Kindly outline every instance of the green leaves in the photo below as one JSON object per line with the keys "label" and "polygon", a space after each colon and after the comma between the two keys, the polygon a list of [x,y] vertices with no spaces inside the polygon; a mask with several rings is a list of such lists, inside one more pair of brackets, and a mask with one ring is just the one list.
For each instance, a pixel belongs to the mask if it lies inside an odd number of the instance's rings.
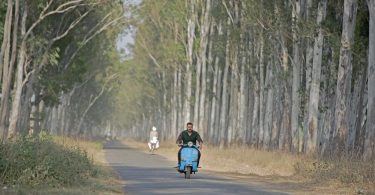
{"label": "green leaves", "polygon": [[54,48],[48,56],[48,60],[49,64],[51,64],[53,66],[57,66],[59,62],[60,55],[59,54],[60,50],[57,46],[56,48]]}
{"label": "green leaves", "polygon": [[54,143],[51,137],[44,133],[39,134],[41,135],[21,137],[13,142],[0,145],[0,170],[2,174],[1,180],[2,184],[11,185],[22,185],[39,186],[48,185],[54,187],[76,185],[85,181],[87,177],[96,173],[95,167],[85,151],[79,148],[71,148],[63,147]]}

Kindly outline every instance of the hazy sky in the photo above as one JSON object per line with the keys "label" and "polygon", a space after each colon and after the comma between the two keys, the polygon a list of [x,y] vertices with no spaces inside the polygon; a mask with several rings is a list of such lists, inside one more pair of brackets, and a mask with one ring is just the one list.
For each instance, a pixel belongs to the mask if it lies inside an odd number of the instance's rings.
{"label": "hazy sky", "polygon": [[[126,58],[130,57],[132,53],[131,48],[132,47],[128,47],[134,44],[134,38],[136,31],[137,30],[131,27],[128,29],[124,29],[123,33],[120,34],[118,39],[117,42],[117,47],[120,52],[124,52],[124,56],[122,57]],[[124,6],[131,5],[138,5],[143,1],[141,0],[125,0],[124,2]],[[132,14],[130,13],[124,13],[126,14]],[[130,16],[132,15],[128,15]]]}

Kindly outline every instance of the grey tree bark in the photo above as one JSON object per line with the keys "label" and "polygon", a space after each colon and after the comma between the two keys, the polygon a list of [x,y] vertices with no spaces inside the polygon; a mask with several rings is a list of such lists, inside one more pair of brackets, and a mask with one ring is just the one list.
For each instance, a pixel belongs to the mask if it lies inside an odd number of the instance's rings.
{"label": "grey tree bark", "polygon": [[203,135],[207,135],[207,128],[208,127],[203,124],[207,124],[205,113],[206,98],[207,78],[207,60],[206,56],[207,51],[208,41],[209,32],[211,24],[210,18],[211,8],[211,0],[207,0],[205,8],[203,12],[204,14],[203,21],[201,27],[201,40],[200,47],[201,47],[200,51],[202,72],[200,73],[202,74],[201,81],[201,88],[199,100],[199,106],[198,127],[202,132],[203,130]]}
{"label": "grey tree bark", "polygon": [[9,47],[10,42],[11,28],[13,5],[13,4],[12,0],[8,0],[7,5],[7,10],[5,19],[4,23],[3,32],[3,39],[1,48],[0,53],[0,80],[2,80],[4,65],[4,56],[6,51]]}
{"label": "grey tree bark", "polygon": [[375,156],[375,108],[375,55],[373,55],[375,52],[375,33],[374,35],[375,29],[375,0],[367,0],[370,15],[369,24],[369,35],[368,70],[368,111],[367,118],[366,131],[364,151],[364,158],[369,159]]}
{"label": "grey tree bark", "polygon": [[264,84],[265,86],[264,71],[264,37],[263,32],[262,30],[260,34],[260,38],[259,58],[259,104],[259,130],[257,143],[257,147],[262,146],[263,146],[264,130],[264,117],[265,112],[264,105],[264,93],[265,89]]}
{"label": "grey tree bark", "polygon": [[[289,88],[290,79],[288,78],[284,78],[282,83],[283,93],[283,113],[279,136],[279,149],[286,148],[287,144],[290,148],[292,144],[289,141],[291,137],[290,131],[290,119],[291,115],[290,113],[291,103],[290,86]],[[288,73],[289,69],[289,57],[286,39],[282,34],[281,36],[282,58],[282,70],[283,74],[284,74]]]}
{"label": "grey tree bark", "polygon": [[293,2],[292,18],[293,18],[292,34],[293,38],[293,72],[292,95],[292,100],[291,123],[292,148],[293,151],[300,151],[300,144],[299,140],[300,134],[299,118],[300,112],[300,92],[299,94],[301,84],[300,75],[301,70],[300,43],[300,38],[298,34],[299,29],[298,27],[299,19],[300,21],[301,9],[300,2],[295,0]]}
{"label": "grey tree bark", "polygon": [[307,126],[308,131],[305,132],[305,147],[306,153],[313,153],[316,151],[317,143],[318,128],[319,102],[320,81],[322,60],[323,40],[323,30],[321,24],[325,17],[326,13],[327,0],[322,0],[319,2],[318,11],[317,22],[318,30],[317,28],[318,33],[315,38],[314,47],[313,65],[312,72],[312,80],[311,84],[309,101],[308,114],[308,128]]}
{"label": "grey tree bark", "polygon": [[194,41],[195,33],[195,22],[196,24],[195,7],[196,2],[195,0],[191,0],[190,2],[190,6],[189,10],[190,14],[190,18],[188,19],[187,36],[187,48],[186,55],[187,59],[186,68],[185,78],[186,84],[185,88],[184,107],[184,117],[185,123],[190,121],[191,119],[191,114],[190,116],[191,108],[192,86],[192,74],[193,54]]}
{"label": "grey tree bark", "polygon": [[228,130],[227,139],[227,144],[230,145],[235,138],[237,130],[238,110],[238,103],[237,105],[238,97],[238,90],[237,88],[239,79],[238,78],[238,62],[237,57],[238,49],[236,46],[233,52],[233,56],[231,56],[231,58],[235,58],[230,62],[230,71],[231,73],[229,77],[230,85],[228,85],[228,89],[229,93],[228,98],[229,102],[228,109],[229,112],[228,117],[228,125],[227,132]]}
{"label": "grey tree bark", "polygon": [[[229,40],[230,35],[230,31],[228,28],[227,32],[227,36],[225,54],[225,64],[222,82],[223,82],[222,92],[221,99],[220,120],[220,127],[219,125],[220,133],[220,137],[219,141],[220,145],[220,149],[224,147],[226,142],[226,136],[228,133],[228,124],[227,120],[228,112],[227,114],[228,108],[228,98],[229,94],[228,89],[229,74],[230,58],[230,38]],[[227,20],[227,24],[229,27],[231,23],[229,17]]]}
{"label": "grey tree bark", "polygon": [[[312,76],[314,45],[314,39],[316,32],[315,34],[316,28],[311,28],[314,30],[310,30],[309,33],[308,37],[305,38],[306,49],[305,66],[304,68],[306,76],[305,77],[306,81],[305,82],[304,94],[303,99],[305,104],[304,107],[303,113],[304,113],[303,117],[304,117],[303,121],[304,143],[306,146],[306,137],[308,129],[308,125],[309,109],[308,111],[310,100],[309,101],[310,95],[310,88],[312,80]],[[311,16],[313,11],[312,8],[312,4],[313,4],[312,0],[307,0],[306,4],[306,8],[305,17],[304,19],[306,23],[310,23],[313,19]]]}
{"label": "grey tree bark", "polygon": [[171,136],[172,138],[176,138],[177,136],[178,116],[178,109],[179,111],[178,102],[178,76],[179,76],[178,72],[178,68],[177,66],[175,71],[174,69],[174,75],[172,91],[171,106],[172,117],[171,118]]}
{"label": "grey tree bark", "polygon": [[346,140],[348,132],[348,115],[349,111],[348,98],[350,97],[352,66],[352,52],[351,47],[353,43],[356,17],[357,9],[357,0],[345,0],[344,2],[343,25],[341,41],[340,56],[336,89],[336,96],[334,126],[334,140],[333,140],[337,154],[339,154],[345,150],[346,144]]}
{"label": "grey tree bark", "polygon": [[[13,99],[12,110],[11,114],[9,127],[8,131],[9,131],[8,137],[11,137],[15,136],[16,130],[17,120],[20,109],[21,102],[21,97],[23,82],[24,64],[25,66],[27,54],[26,53],[26,42],[22,40],[20,51],[20,53],[17,66],[16,77],[16,91]],[[19,0],[16,0],[15,7],[15,18],[13,39],[18,39],[17,32],[18,34],[19,6],[20,8],[19,1]],[[25,5],[21,25],[21,37],[25,36],[26,32],[27,7]],[[12,52],[14,56],[11,60],[11,66],[13,66],[15,61],[16,55],[17,40],[13,40],[13,46]],[[26,4],[27,2],[24,3]]]}
{"label": "grey tree bark", "polygon": [[267,67],[266,76],[266,80],[265,85],[267,97],[265,104],[266,109],[265,110],[265,120],[263,130],[264,128],[263,144],[263,148],[270,148],[271,134],[272,125],[273,121],[273,95],[274,97],[273,88],[273,79],[272,64],[271,59],[268,63]]}
{"label": "grey tree bark", "polygon": [[[239,92],[240,94],[239,96],[240,98],[238,102],[239,112],[239,124],[237,125],[240,130],[240,134],[239,137],[241,140],[242,144],[245,144],[247,140],[247,134],[246,132],[248,131],[246,123],[247,115],[247,111],[248,105],[247,107],[248,94],[246,88],[246,84],[247,78],[245,70],[246,62],[246,53],[244,44],[241,44],[242,60],[240,66],[241,64],[240,77],[240,88]],[[243,38],[240,40],[244,40]]]}
{"label": "grey tree bark", "polygon": [[359,94],[359,99],[358,108],[354,129],[355,127],[355,138],[354,142],[352,146],[353,152],[355,152],[359,154],[363,154],[364,148],[364,144],[365,138],[364,140],[366,129],[366,116],[367,112],[368,92],[368,86],[367,82],[368,78],[367,69],[364,69],[362,76]]}
{"label": "grey tree bark", "polygon": [[2,80],[3,78],[2,85],[2,94],[0,112],[0,131],[2,138],[2,142],[4,142],[8,136],[8,125],[9,109],[10,111],[9,105],[10,87],[12,79],[13,66],[10,66],[11,33],[12,32],[13,10],[13,1],[8,0],[8,5],[5,23],[4,26],[4,32],[3,45],[5,41],[4,51],[2,51],[3,55],[2,72],[3,73]]}
{"label": "grey tree bark", "polygon": [[[213,57],[213,40],[210,40],[209,47],[209,52],[208,63],[209,65],[213,70],[211,89],[212,93],[210,97],[209,95],[209,99],[208,103],[211,103],[210,109],[208,117],[210,117],[209,119],[208,132],[208,139],[213,143],[215,143],[214,133],[216,128],[217,128],[216,117],[216,111],[218,99],[218,94],[217,94],[219,71],[220,67],[219,66],[219,58],[217,55]],[[212,36],[214,33],[214,27],[217,25],[212,22],[211,25],[210,35]]]}

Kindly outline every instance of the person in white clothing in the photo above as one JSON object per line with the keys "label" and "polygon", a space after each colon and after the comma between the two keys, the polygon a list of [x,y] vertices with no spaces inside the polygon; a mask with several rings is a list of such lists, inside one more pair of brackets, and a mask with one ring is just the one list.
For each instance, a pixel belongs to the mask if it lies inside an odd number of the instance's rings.
{"label": "person in white clothing", "polygon": [[152,149],[153,143],[155,147],[153,148],[155,149],[159,148],[158,134],[157,130],[155,126],[153,126],[151,132],[150,130],[150,135],[148,145],[151,152]]}

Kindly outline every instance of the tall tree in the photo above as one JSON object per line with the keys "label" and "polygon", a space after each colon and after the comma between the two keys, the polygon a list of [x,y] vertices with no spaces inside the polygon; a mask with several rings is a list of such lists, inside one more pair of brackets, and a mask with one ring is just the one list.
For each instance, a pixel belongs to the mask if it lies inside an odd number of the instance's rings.
{"label": "tall tree", "polygon": [[292,100],[291,123],[291,129],[292,143],[292,147],[294,151],[300,151],[300,144],[301,144],[299,139],[300,135],[300,123],[299,119],[300,113],[300,107],[301,103],[300,96],[301,78],[300,76],[301,70],[300,41],[299,28],[299,24],[301,16],[301,2],[298,0],[292,0],[292,4],[293,10],[292,9],[293,26],[292,30],[293,42],[293,67],[292,65],[293,72],[292,95]]}
{"label": "tall tree", "polygon": [[312,80],[311,84],[309,101],[308,114],[308,120],[307,127],[308,131],[306,131],[305,149],[307,153],[312,153],[316,151],[318,131],[318,119],[319,109],[318,111],[319,104],[319,100],[321,69],[322,61],[323,39],[323,30],[321,24],[325,17],[326,13],[327,1],[323,0],[319,2],[318,8],[317,21],[316,19],[317,25],[317,35],[314,42],[313,64],[312,71]]}
{"label": "tall tree", "polygon": [[196,2],[195,0],[191,0],[187,2],[189,9],[189,15],[187,27],[187,41],[186,56],[187,58],[185,78],[186,83],[185,86],[185,92],[184,113],[185,118],[184,116],[185,121],[190,121],[191,119],[191,108],[192,86],[192,77],[193,55],[193,51],[195,35],[196,17]]}
{"label": "tall tree", "polygon": [[[13,0],[8,0],[8,4],[6,18],[4,24],[3,42],[2,47],[0,53],[0,67],[2,70],[2,93],[0,112],[0,132],[3,142],[8,134],[7,127],[7,122],[9,115],[9,103],[10,89],[13,72],[13,66],[10,65],[11,45],[11,34],[12,30],[13,12]],[[12,55],[16,55],[15,53]]]}
{"label": "tall tree", "polygon": [[348,112],[349,114],[348,106],[349,108],[348,101],[349,95],[351,91],[352,73],[352,53],[351,46],[353,45],[353,41],[357,10],[357,0],[345,0],[344,3],[343,21],[343,25],[341,41],[340,56],[338,72],[337,79],[336,92],[335,115],[335,122],[334,126],[335,136],[335,148],[336,152],[340,153],[345,150],[347,134],[348,134]]}
{"label": "tall tree", "polygon": [[375,32],[375,0],[367,0],[370,15],[369,22],[369,40],[368,63],[368,104],[367,109],[368,113],[367,116],[366,131],[364,151],[364,155],[365,159],[369,159],[375,156],[375,108],[375,84],[374,86],[375,80],[375,55],[373,55],[375,52],[375,34],[372,32]]}
{"label": "tall tree", "polygon": [[210,26],[211,26],[211,19],[210,15],[211,9],[211,0],[207,0],[205,6],[202,5],[203,9],[202,13],[204,14],[202,21],[201,29],[200,44],[200,53],[202,72],[201,81],[201,88],[199,100],[198,123],[198,128],[204,131],[204,135],[208,134],[207,133],[207,116],[205,116],[206,97],[207,89],[207,51]]}

